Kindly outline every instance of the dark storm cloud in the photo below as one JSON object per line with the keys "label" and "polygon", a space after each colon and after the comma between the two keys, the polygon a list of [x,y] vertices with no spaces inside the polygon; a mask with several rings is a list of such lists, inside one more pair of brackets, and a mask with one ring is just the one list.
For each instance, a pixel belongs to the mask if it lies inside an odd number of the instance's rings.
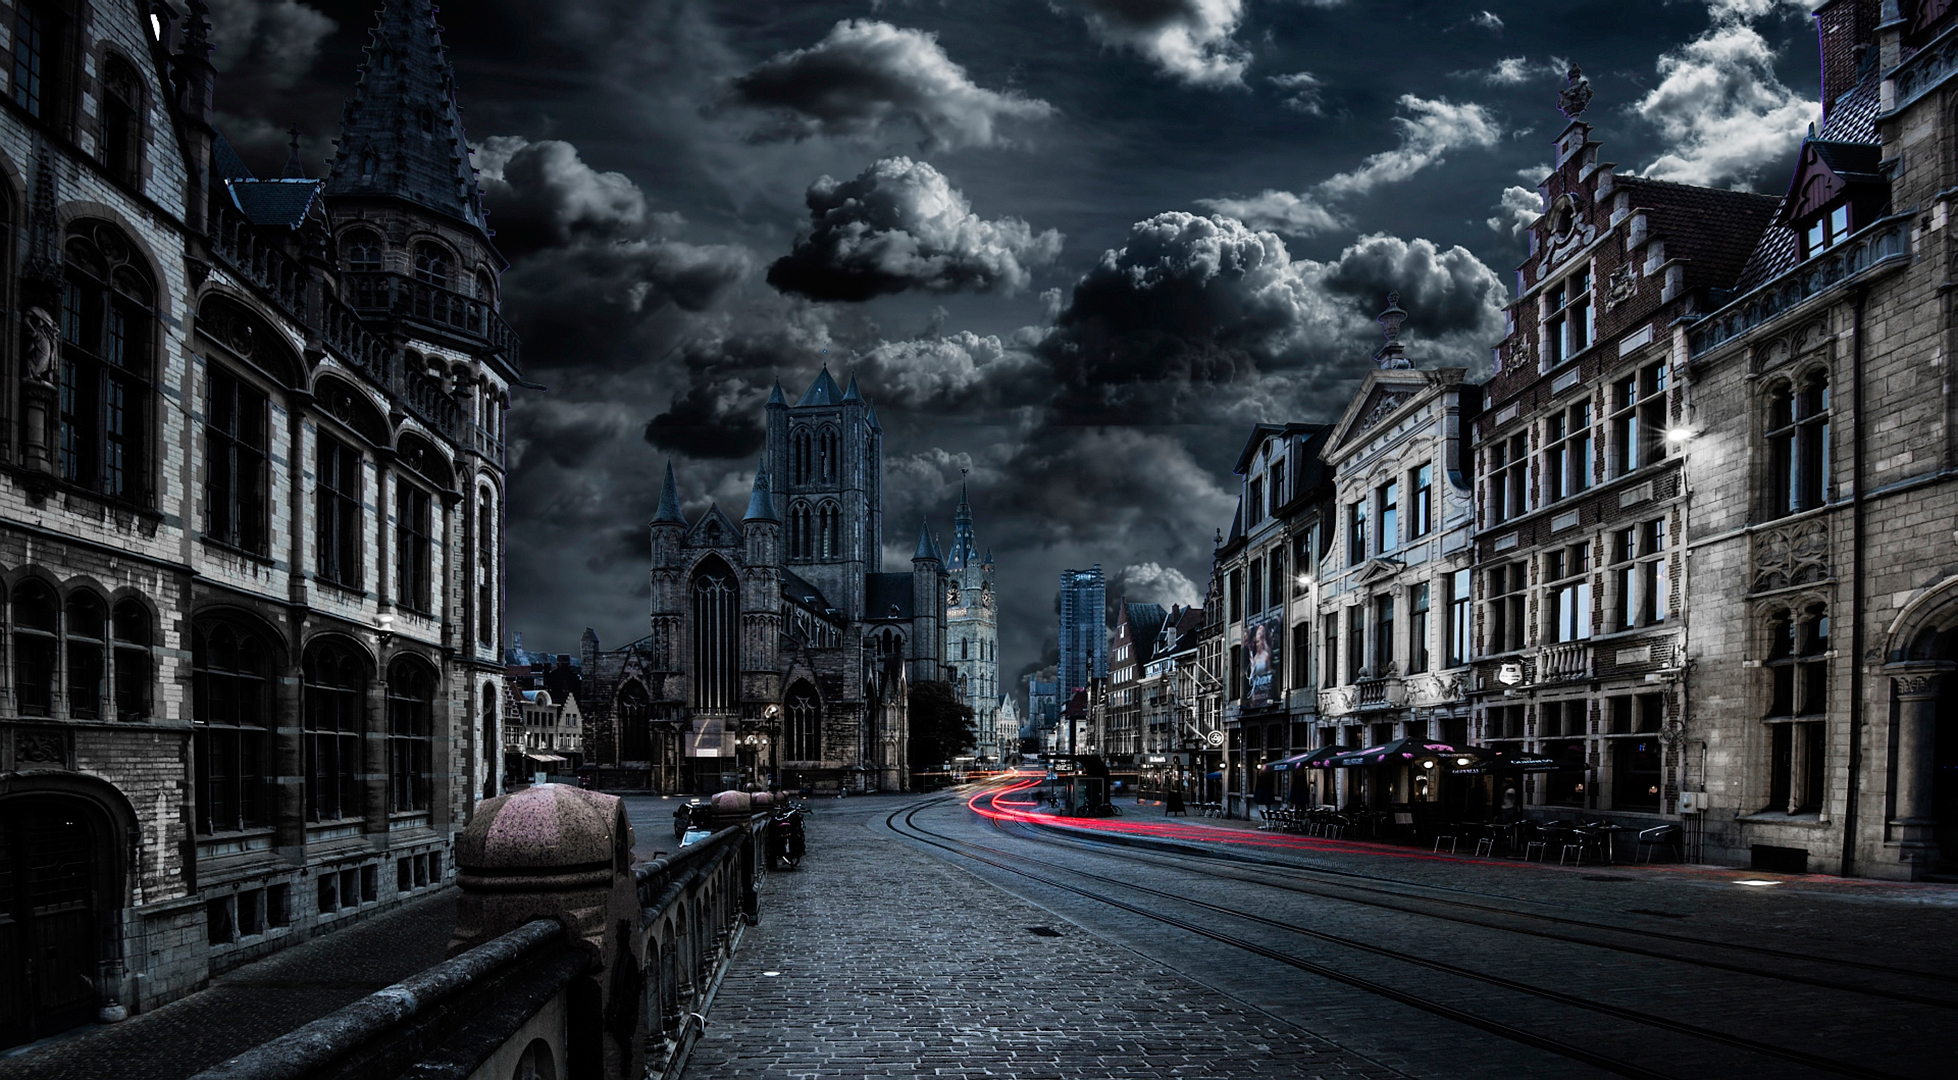
{"label": "dark storm cloud", "polygon": [[733,459],[746,457],[760,450],[764,442],[764,432],[752,404],[738,398],[731,400],[708,386],[697,386],[675,397],[669,410],[654,417],[646,426],[644,436],[647,442],[656,448],[697,458]]}
{"label": "dark storm cloud", "polygon": [[533,143],[519,137],[494,136],[484,140],[475,153],[487,204],[492,207],[498,248],[513,261],[545,248],[585,241],[628,240],[646,238],[655,222],[645,195],[631,179],[615,171],[599,171],[584,162],[574,145],[557,139]]}
{"label": "dark storm cloud", "polygon": [[874,20],[842,20],[817,44],[777,54],[731,82],[735,102],[772,113],[772,120],[755,135],[762,139],[801,139],[819,134],[860,139],[878,136],[895,123],[916,128],[928,148],[987,146],[1001,142],[1000,121],[1045,119],[1055,111],[1047,102],[981,88],[942,49],[935,35]]}
{"label": "dark storm cloud", "polygon": [[1465,248],[1457,246],[1444,250],[1428,239],[1405,240],[1387,235],[1365,236],[1347,249],[1324,277],[1327,288],[1353,298],[1358,305],[1384,308],[1387,293],[1399,291],[1400,305],[1410,313],[1410,325],[1415,331],[1438,336],[1468,334],[1493,342],[1501,337],[1501,308],[1508,298],[1506,288],[1498,276]]}
{"label": "dark storm cloud", "polygon": [[292,0],[208,0],[213,65],[221,72],[244,77],[255,75],[278,87],[291,87],[309,73],[319,55],[323,40],[338,28],[335,20],[311,6]]}
{"label": "dark storm cloud", "polygon": [[988,221],[974,213],[967,198],[927,162],[898,157],[879,160],[852,180],[840,182],[826,175],[808,188],[806,198],[813,224],[810,232],[799,237],[791,253],[772,264],[766,278],[775,288],[819,300],[854,301],[916,289],[940,292],[1017,292],[1031,283],[1031,268],[1050,262],[1059,254],[1063,237],[1053,229],[1036,234],[1025,221],[1008,217]]}
{"label": "dark storm cloud", "polygon": [[510,456],[513,469],[546,461],[559,468],[574,469],[584,466],[609,441],[619,436],[629,423],[617,409],[585,405],[554,398],[532,402],[512,412],[510,420]]}
{"label": "dark storm cloud", "polygon": [[647,360],[648,338],[668,338],[685,333],[684,321],[677,327],[661,321],[677,313],[701,313],[748,274],[752,262],[745,248],[722,245],[695,245],[673,241],[637,240],[545,249],[515,264],[502,278],[507,315],[523,337],[526,363],[543,367],[636,365]]}
{"label": "dark storm cloud", "polygon": [[874,389],[879,403],[927,412],[965,412],[1040,403],[1051,388],[1042,360],[1022,344],[996,336],[961,331],[924,338],[881,342],[858,355],[859,377]]}

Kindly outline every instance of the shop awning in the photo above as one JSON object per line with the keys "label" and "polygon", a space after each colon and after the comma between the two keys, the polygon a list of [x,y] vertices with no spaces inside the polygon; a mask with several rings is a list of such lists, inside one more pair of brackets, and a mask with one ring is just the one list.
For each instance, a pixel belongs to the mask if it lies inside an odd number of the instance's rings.
{"label": "shop awning", "polygon": [[1337,754],[1317,763],[1312,767],[1335,768],[1405,763],[1424,758],[1434,758],[1445,762],[1455,772],[1463,771],[1462,759],[1468,759],[1468,765],[1491,755],[1489,750],[1417,738],[1403,738],[1379,745]]}
{"label": "shop awning", "polygon": [[567,759],[560,755],[543,752],[526,750],[523,755],[525,759],[542,763],[565,763]]}
{"label": "shop awning", "polygon": [[1343,747],[1329,746],[1310,752],[1297,755],[1263,765],[1262,769],[1274,771],[1285,771],[1303,768],[1319,767],[1324,760],[1343,753]]}
{"label": "shop awning", "polygon": [[1450,771],[1458,775],[1485,775],[1501,773],[1539,773],[1565,771],[1588,771],[1589,765],[1582,761],[1566,761],[1542,755],[1499,751],[1463,766],[1450,763]]}

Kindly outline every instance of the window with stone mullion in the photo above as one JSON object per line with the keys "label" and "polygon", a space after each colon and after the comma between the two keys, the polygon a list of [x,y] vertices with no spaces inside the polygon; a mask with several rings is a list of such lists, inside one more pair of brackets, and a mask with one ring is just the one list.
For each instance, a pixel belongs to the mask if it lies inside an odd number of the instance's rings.
{"label": "window with stone mullion", "polygon": [[414,661],[402,660],[396,662],[390,672],[387,690],[388,729],[388,775],[389,809],[392,813],[424,811],[430,808],[431,774],[431,718],[434,680]]}
{"label": "window with stone mullion", "polygon": [[303,726],[302,746],[306,804],[309,821],[323,822],[362,816],[362,804],[359,775],[366,771],[362,759],[366,684],[367,680],[361,664],[344,646],[323,642],[309,649],[304,665]]}
{"label": "window with stone mullion", "polygon": [[396,484],[396,542],[398,604],[420,613],[431,613],[433,608],[433,501],[429,493],[406,481],[397,479]]}
{"label": "window with stone mullion", "polygon": [[193,631],[193,749],[197,790],[197,830],[200,835],[250,828],[268,823],[266,796],[269,787],[270,717],[267,654],[256,638],[224,624],[197,626]]}
{"label": "window with stone mullion", "polygon": [[268,398],[249,384],[214,364],[209,367],[205,425],[205,495],[206,535],[219,543],[258,555],[266,554],[267,422]]}

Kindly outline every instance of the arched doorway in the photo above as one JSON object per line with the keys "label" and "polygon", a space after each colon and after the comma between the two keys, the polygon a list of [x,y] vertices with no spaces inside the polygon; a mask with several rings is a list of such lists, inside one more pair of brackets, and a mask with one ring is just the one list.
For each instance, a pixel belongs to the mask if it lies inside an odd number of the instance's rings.
{"label": "arched doorway", "polygon": [[108,915],[116,909],[120,867],[117,849],[99,811],[84,799],[62,795],[25,795],[0,801],[0,1048],[38,1039],[94,1019],[101,1000],[98,988]]}

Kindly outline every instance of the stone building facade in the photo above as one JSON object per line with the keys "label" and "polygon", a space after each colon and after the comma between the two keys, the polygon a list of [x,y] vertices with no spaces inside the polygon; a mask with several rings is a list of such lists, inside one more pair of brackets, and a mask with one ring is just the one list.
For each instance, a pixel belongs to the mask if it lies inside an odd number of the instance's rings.
{"label": "stone building facade", "polygon": [[1144,694],[1140,684],[1147,666],[1152,660],[1167,614],[1159,604],[1131,603],[1124,598],[1117,603],[1116,623],[1110,634],[1110,667],[1107,730],[1100,750],[1114,761],[1126,766],[1136,764],[1136,758],[1144,750]]}
{"label": "stone building facade", "polygon": [[946,663],[957,673],[954,682],[964,703],[974,711],[975,757],[982,764],[995,764],[1014,751],[1013,735],[1002,741],[997,716],[1000,706],[998,644],[998,606],[994,588],[994,564],[990,551],[981,554],[974,532],[972,508],[962,487],[955,515],[954,535],[944,568],[950,581],[946,594]]}
{"label": "stone building facade", "polygon": [[669,465],[651,531],[652,633],[620,649],[601,650],[595,633],[586,631],[582,659],[587,754],[599,767],[603,786],[649,786],[662,792],[710,792],[739,783],[850,791],[908,789],[908,688],[919,681],[949,681],[944,616],[952,582],[928,525],[922,525],[909,572],[882,570],[882,429],[854,379],[845,391],[825,368],[793,406],[778,385],[765,407],[766,444],[748,505],[739,523],[713,504],[688,521]]}
{"label": "stone building facade", "polygon": [[1559,770],[1505,777],[1522,803],[1654,817],[1674,814],[1684,758],[1682,681],[1688,615],[1681,541],[1686,495],[1676,420],[1682,397],[1672,326],[1706,311],[1710,294],[1733,285],[1776,205],[1772,197],[1616,175],[1580,114],[1590,92],[1581,74],[1573,73],[1563,99],[1571,117],[1555,143],[1553,168],[1539,187],[1545,212],[1529,229],[1530,256],[1517,271],[1515,298],[1506,310],[1507,335],[1494,349],[1494,373],[1484,387],[1487,406],[1474,423],[1477,492],[1474,687],[1477,742],[1491,748],[1557,760]]}
{"label": "stone building facade", "polygon": [[5,1045],[156,1006],[199,987],[213,974],[387,907],[446,880],[452,839],[475,800],[497,788],[504,409],[519,377],[517,343],[495,309],[500,259],[489,240],[438,28],[427,2],[387,6],[347,112],[331,177],[309,180],[295,158],[279,178],[255,178],[213,128],[210,26],[164,5],[95,7],[19,0],[8,6],[9,83],[0,114],[1,279],[9,328],[0,338],[0,642],[0,840],[13,867],[0,898],[16,930],[0,941],[0,980],[23,991],[0,1036]]}
{"label": "stone building facade", "polygon": [[[1320,456],[1332,474],[1332,526],[1316,575],[1321,669],[1318,745],[1360,748],[1404,737],[1467,743],[1469,653],[1461,622],[1467,612],[1473,507],[1466,439],[1481,399],[1463,368],[1414,369],[1397,335],[1406,316],[1392,295],[1381,319],[1388,340],[1375,356],[1380,369],[1370,371],[1325,442]],[[1348,788],[1320,793],[1324,802],[1378,808],[1439,796],[1439,791],[1358,790],[1352,785],[1389,780],[1384,770],[1342,769],[1336,781]]]}
{"label": "stone building facade", "polygon": [[1728,302],[1676,336],[1675,351],[1686,379],[1687,579],[1695,607],[1688,642],[1685,789],[1704,802],[1704,852],[1709,860],[1897,879],[1952,872],[1958,849],[1958,689],[1949,673],[1958,657],[1958,411],[1948,370],[1955,345],[1948,283],[1958,262],[1951,221],[1957,181],[1958,13],[1943,3],[1836,0],[1819,8],[1823,122],[1793,160],[1789,187]]}

